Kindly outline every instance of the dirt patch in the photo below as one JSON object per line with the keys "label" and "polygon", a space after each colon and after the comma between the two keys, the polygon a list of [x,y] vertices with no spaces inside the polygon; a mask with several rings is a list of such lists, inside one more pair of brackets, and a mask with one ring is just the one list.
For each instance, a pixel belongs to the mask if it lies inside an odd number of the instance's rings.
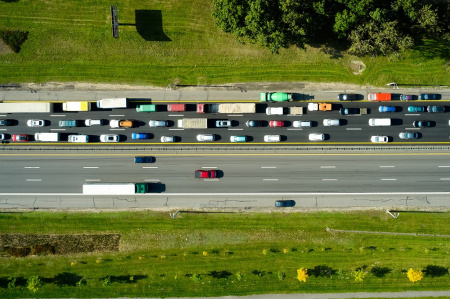
{"label": "dirt patch", "polygon": [[0,54],[6,54],[13,53],[13,52],[9,46],[7,45],[0,39]]}
{"label": "dirt patch", "polygon": [[95,252],[110,252],[119,250],[120,234],[109,234],[55,235],[18,234],[2,234],[0,237],[0,257],[8,257],[12,256],[17,257],[22,257],[30,255],[68,254]]}
{"label": "dirt patch", "polygon": [[364,70],[366,69],[366,65],[361,61],[351,61],[350,64],[350,68],[352,71],[354,75],[361,75]]}

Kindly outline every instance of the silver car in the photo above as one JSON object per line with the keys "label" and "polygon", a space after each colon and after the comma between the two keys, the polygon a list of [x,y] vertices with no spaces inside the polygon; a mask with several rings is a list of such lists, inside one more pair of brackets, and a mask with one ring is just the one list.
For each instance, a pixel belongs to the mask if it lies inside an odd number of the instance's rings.
{"label": "silver car", "polygon": [[162,141],[160,142],[167,143],[171,143],[175,142],[175,137],[173,136],[162,136],[160,140]]}
{"label": "silver car", "polygon": [[149,126],[152,127],[166,127],[168,126],[168,122],[164,120],[150,120],[149,122]]}
{"label": "silver car", "polygon": [[197,135],[197,140],[203,142],[213,141],[215,140],[215,136],[212,134],[201,134]]}
{"label": "silver car", "polygon": [[325,136],[324,134],[312,133],[313,134],[309,134],[309,140],[312,141],[321,141],[325,140]]}
{"label": "silver car", "polygon": [[45,122],[44,120],[40,120],[32,119],[27,121],[27,126],[30,127],[41,127],[45,126]]}
{"label": "silver car", "polygon": [[399,134],[399,138],[402,139],[406,140],[413,139],[417,139],[419,136],[420,135],[416,132],[402,132]]}
{"label": "silver car", "polygon": [[293,127],[300,128],[308,127],[312,127],[312,122],[310,121],[294,121],[293,123]]}
{"label": "silver car", "polygon": [[279,135],[265,135],[264,137],[264,141],[267,142],[280,142],[281,140],[281,136]]}
{"label": "silver car", "polygon": [[376,143],[387,143],[389,141],[387,136],[372,136],[371,138],[371,142]]}
{"label": "silver car", "polygon": [[103,142],[119,142],[120,138],[119,135],[115,134],[102,134],[100,137],[100,141]]}
{"label": "silver car", "polygon": [[323,121],[323,125],[326,126],[340,126],[340,120],[338,119],[324,119]]}

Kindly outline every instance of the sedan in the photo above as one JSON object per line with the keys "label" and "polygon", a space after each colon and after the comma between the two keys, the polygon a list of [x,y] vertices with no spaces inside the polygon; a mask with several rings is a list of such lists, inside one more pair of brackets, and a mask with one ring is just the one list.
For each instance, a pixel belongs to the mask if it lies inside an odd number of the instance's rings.
{"label": "sedan", "polygon": [[396,107],[394,106],[380,106],[379,108],[379,112],[396,112]]}
{"label": "sedan", "polygon": [[41,127],[45,126],[45,122],[44,120],[40,120],[32,119],[27,121],[27,126],[30,127]]}
{"label": "sedan", "polygon": [[325,135],[323,134],[311,133],[313,134],[309,134],[309,140],[312,141],[321,141],[325,140]]}
{"label": "sedan", "polygon": [[263,121],[259,120],[249,120],[246,122],[246,126],[249,127],[262,127],[263,125]]}
{"label": "sedan", "polygon": [[294,200],[277,200],[275,203],[275,207],[294,207],[296,203]]}
{"label": "sedan", "polygon": [[153,163],[155,159],[153,158],[155,157],[147,156],[141,156],[139,157],[135,157],[134,159],[134,163]]}
{"label": "sedan", "polygon": [[424,112],[426,111],[426,107],[422,106],[409,106],[408,108],[408,112],[414,112],[412,113],[420,112]]}
{"label": "sedan", "polygon": [[217,176],[217,174],[215,170],[196,170],[194,173],[195,178],[201,178],[205,179],[210,178],[216,178]]}
{"label": "sedan", "polygon": [[131,133],[133,134],[131,136],[133,140],[148,139],[148,135],[149,137],[148,133]]}
{"label": "sedan", "polygon": [[400,95],[400,100],[404,101],[408,101],[413,99],[413,96],[411,95]]}
{"label": "sedan", "polygon": [[215,139],[215,135],[211,134],[200,134],[196,136],[198,142],[199,141],[206,142],[210,141],[214,141]]}
{"label": "sedan", "polygon": [[402,139],[408,140],[409,139],[415,139],[419,138],[419,134],[416,132],[402,132],[399,134],[399,138]]}
{"label": "sedan", "polygon": [[68,142],[77,143],[86,143],[90,140],[89,139],[88,135],[69,135],[68,138]]}
{"label": "sedan", "polygon": [[264,141],[267,142],[280,142],[281,140],[281,135],[265,135],[264,137]]}
{"label": "sedan", "polygon": [[308,127],[312,127],[312,122],[310,121],[294,121],[293,123],[293,127],[300,128]]}
{"label": "sedan", "polygon": [[18,142],[25,142],[29,140],[29,139],[28,135],[24,134],[14,134],[12,138],[13,141]]}
{"label": "sedan", "polygon": [[104,134],[100,135],[100,141],[103,142],[119,142],[120,138],[119,135],[115,134]]}
{"label": "sedan", "polygon": [[440,98],[440,94],[420,94],[420,99],[423,100],[439,100]]}
{"label": "sedan", "polygon": [[376,143],[387,143],[389,141],[387,136],[372,136],[371,138],[371,142]]}
{"label": "sedan", "polygon": [[217,120],[216,123],[216,127],[221,128],[227,128],[232,126],[230,125],[232,125],[230,120]]}
{"label": "sedan", "polygon": [[324,119],[323,121],[323,125],[326,126],[340,126],[340,120],[338,119]]}
{"label": "sedan", "polygon": [[270,127],[284,127],[284,121],[274,120],[273,120],[269,122]]}
{"label": "sedan", "polygon": [[247,137],[245,136],[231,136],[230,138],[230,142],[236,143],[234,142],[245,142],[247,141]]}
{"label": "sedan", "polygon": [[343,101],[351,101],[356,100],[356,94],[339,94],[338,96],[338,100]]}
{"label": "sedan", "polygon": [[419,127],[417,128],[427,127],[431,127],[432,125],[431,121],[427,121],[423,120],[421,121],[414,121],[413,123],[413,127]]}
{"label": "sedan", "polygon": [[162,141],[160,142],[167,143],[171,143],[175,142],[175,137],[173,136],[162,136],[160,140]]}
{"label": "sedan", "polygon": [[427,109],[428,112],[431,113],[440,113],[445,112],[445,107],[443,106],[428,106]]}

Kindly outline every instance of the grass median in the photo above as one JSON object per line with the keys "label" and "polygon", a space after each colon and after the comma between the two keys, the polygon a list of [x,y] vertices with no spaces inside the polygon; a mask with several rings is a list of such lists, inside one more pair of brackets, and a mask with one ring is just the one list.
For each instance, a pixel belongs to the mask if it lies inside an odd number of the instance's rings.
{"label": "grass median", "polygon": [[[231,82],[286,81],[341,82],[384,86],[390,82],[405,84],[450,84],[450,74],[446,50],[448,46],[435,41],[426,41],[407,53],[402,59],[392,59],[384,57],[368,57],[360,58],[320,45],[308,46],[306,50],[294,48],[280,50],[280,55],[271,55],[268,50],[255,45],[238,45],[232,36],[224,33],[215,27],[211,14],[212,4],[210,0],[163,0],[150,3],[134,0],[118,2],[119,35],[119,39],[113,39],[111,31],[110,2],[89,0],[64,2],[23,0],[19,1],[0,1],[0,29],[29,31],[28,39],[22,46],[20,53],[0,54],[0,83],[17,82],[78,81],[98,83],[147,84],[166,86],[170,83],[193,85],[216,84]],[[367,68],[359,75],[353,75],[352,61],[362,61]]]}
{"label": "grass median", "polygon": [[[120,235],[119,252],[89,252],[73,254],[7,257],[3,251],[0,266],[0,297],[7,298],[36,296],[43,297],[146,297],[243,295],[247,294],[311,292],[316,293],[340,292],[419,290],[448,290],[449,240],[443,236],[379,235],[327,232],[326,227],[333,229],[449,235],[449,213],[403,213],[396,220],[382,211],[295,213],[189,214],[180,214],[172,220],[167,213],[146,212],[76,213],[52,213],[38,212],[0,215],[0,226],[3,234],[111,234]],[[43,282],[35,294],[27,289],[27,280],[37,274]],[[419,282],[410,282],[405,272],[411,268],[423,271],[424,276]],[[306,268],[309,276],[304,283],[296,279],[299,268]],[[363,281],[354,281],[358,270],[362,273]],[[13,278],[17,279],[13,287],[7,288]],[[79,280],[85,280],[85,284],[79,284]]]}

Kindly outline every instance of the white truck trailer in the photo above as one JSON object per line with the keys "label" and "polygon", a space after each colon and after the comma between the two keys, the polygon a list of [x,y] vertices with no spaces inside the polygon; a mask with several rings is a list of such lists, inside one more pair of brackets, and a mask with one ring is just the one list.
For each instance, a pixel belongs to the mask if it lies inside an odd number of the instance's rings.
{"label": "white truck trailer", "polygon": [[148,193],[148,183],[91,183],[89,184],[83,184],[83,194],[92,195],[133,195],[139,193]]}
{"label": "white truck trailer", "polygon": [[180,128],[189,129],[189,128],[198,129],[205,129],[208,127],[206,118],[184,118],[182,119],[178,119],[177,124],[179,129]]}
{"label": "white truck trailer", "polygon": [[63,105],[63,111],[90,111],[90,103],[87,101],[82,101],[80,102],[64,102]]}
{"label": "white truck trailer", "polygon": [[35,133],[35,135],[34,136],[36,141],[52,142],[56,142],[60,140],[60,134],[58,133]]}
{"label": "white truck trailer", "polygon": [[102,99],[98,101],[97,102],[97,108],[107,109],[114,108],[127,108],[128,106],[128,102],[127,98],[113,98],[111,99]]}
{"label": "white truck trailer", "polygon": [[0,113],[48,113],[52,112],[51,109],[51,103],[37,102],[19,102],[15,103],[0,103]]}

